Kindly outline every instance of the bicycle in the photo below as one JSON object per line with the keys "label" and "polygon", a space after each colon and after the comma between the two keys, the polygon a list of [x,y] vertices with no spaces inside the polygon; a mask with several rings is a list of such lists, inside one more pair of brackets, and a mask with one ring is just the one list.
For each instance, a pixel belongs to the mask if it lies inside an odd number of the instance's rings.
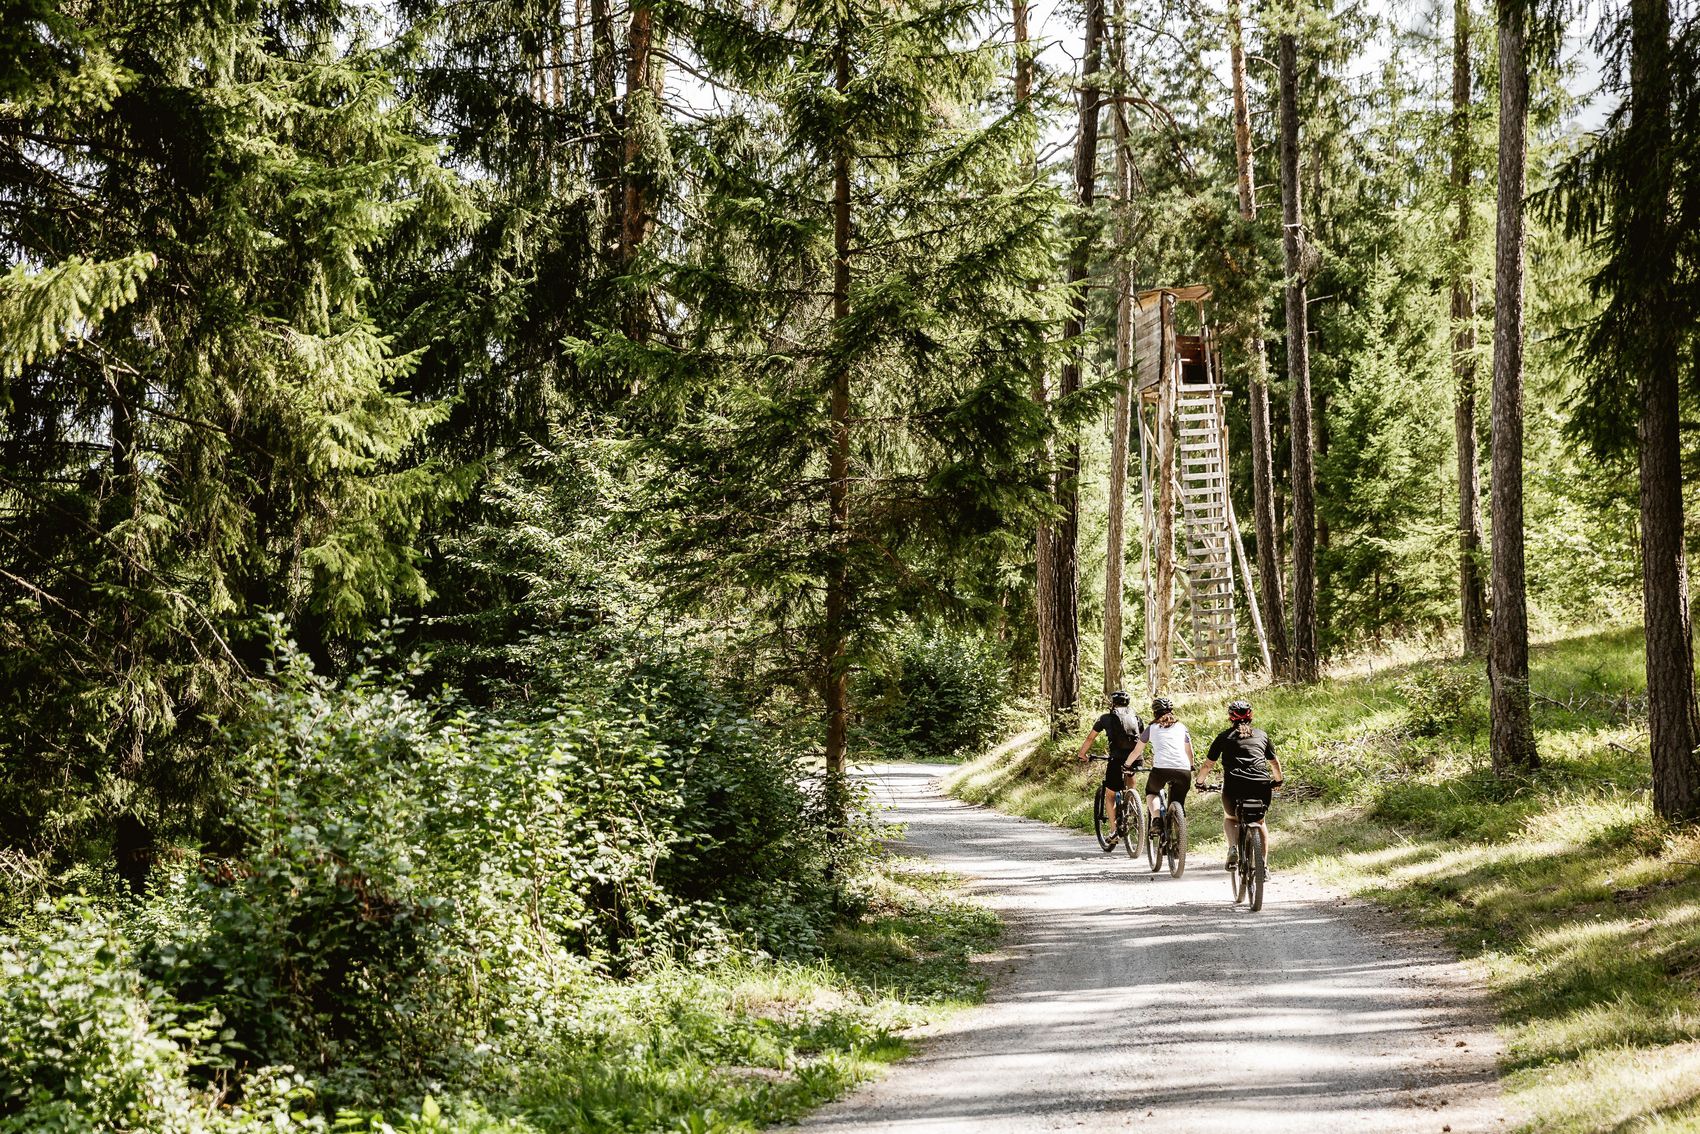
{"label": "bicycle", "polygon": [[[1259,912],[1263,904],[1265,883],[1267,878],[1266,831],[1264,826],[1269,804],[1261,800],[1240,800],[1237,811],[1238,832],[1236,867],[1229,873],[1234,905],[1246,899],[1251,912]],[[1206,792],[1220,790],[1220,785],[1201,785],[1197,789]]]}
{"label": "bicycle", "polygon": [[1153,873],[1160,871],[1166,857],[1170,865],[1171,877],[1179,878],[1184,873],[1188,843],[1187,824],[1184,806],[1179,802],[1170,802],[1169,786],[1166,782],[1157,794],[1158,812],[1154,820],[1147,822],[1143,800],[1139,807],[1148,863]]}
{"label": "bicycle", "polygon": [[[1114,848],[1110,838],[1120,838],[1128,857],[1136,857],[1138,847],[1144,843],[1146,835],[1146,817],[1144,808],[1133,788],[1127,787],[1115,792],[1115,814],[1112,828],[1110,818],[1105,812],[1103,785],[1099,783],[1093,787],[1094,830],[1100,847],[1107,852]],[[1136,818],[1134,835],[1128,832],[1130,813]],[[1088,760],[1109,763],[1109,756],[1091,756]],[[1131,777],[1138,768],[1124,768],[1124,776]]]}

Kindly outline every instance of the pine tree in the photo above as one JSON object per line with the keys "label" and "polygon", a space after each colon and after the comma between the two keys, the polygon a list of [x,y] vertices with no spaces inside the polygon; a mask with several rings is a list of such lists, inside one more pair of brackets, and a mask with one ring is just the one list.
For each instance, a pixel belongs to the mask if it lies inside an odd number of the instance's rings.
{"label": "pine tree", "polygon": [[1463,647],[1466,654],[1484,655],[1488,645],[1488,616],[1481,564],[1483,540],[1476,424],[1476,293],[1469,271],[1473,255],[1473,199],[1471,191],[1474,155],[1471,107],[1471,0],[1454,0],[1450,177],[1457,217],[1452,253],[1451,314],[1453,329],[1453,370],[1455,385],[1454,431],[1458,476],[1459,595]]}
{"label": "pine tree", "polygon": [[111,838],[127,875],[139,879],[156,833],[188,825],[217,783],[218,768],[196,742],[261,660],[260,614],[283,612],[316,650],[423,596],[417,543],[421,522],[456,486],[443,470],[408,455],[442,410],[394,392],[416,360],[395,350],[370,314],[371,264],[379,254],[403,259],[468,210],[393,90],[354,5],[257,5],[194,11],[95,4],[38,4],[4,77],[0,140],[10,197],[1,236],[14,265],[0,290],[5,389],[0,402],[0,491],[5,497],[0,740],[15,769],[4,804],[7,840]]}
{"label": "pine tree", "polygon": [[674,475],[656,482],[655,520],[679,566],[670,575],[679,597],[700,606],[736,602],[747,623],[749,650],[766,652],[774,681],[812,690],[822,710],[821,735],[830,775],[844,772],[856,678],[898,620],[926,611],[959,612],[975,585],[958,577],[1009,524],[1030,524],[1041,513],[1035,456],[1048,427],[1029,390],[1034,367],[1046,363],[1055,323],[1036,297],[1049,266],[1054,195],[1008,178],[1036,129],[1029,107],[989,116],[990,95],[1005,57],[992,47],[963,46],[984,10],[979,4],[922,0],[903,4],[834,4],[790,10],[783,27],[747,22],[740,9],[703,8],[686,27],[709,69],[753,97],[739,112],[714,123],[701,141],[704,176],[693,201],[686,260],[666,268],[668,288],[694,313],[674,336],[673,380],[654,389],[676,421],[651,442]]}
{"label": "pine tree", "polygon": [[1524,553],[1523,475],[1523,299],[1529,67],[1526,37],[1528,15],[1525,0],[1500,0],[1498,10],[1500,86],[1498,213],[1496,225],[1495,304],[1492,422],[1492,587],[1493,607],[1488,668],[1491,690],[1491,754],[1496,771],[1529,769],[1538,764],[1530,707],[1528,627]]}
{"label": "pine tree", "polygon": [[1305,245],[1299,155],[1297,28],[1283,27],[1278,36],[1281,141],[1280,150],[1286,283],[1287,358],[1292,438],[1293,545],[1292,678],[1301,684],[1320,679],[1317,633],[1316,570],[1315,438],[1312,420],[1306,268],[1303,261]]}
{"label": "pine tree", "polygon": [[1632,449],[1637,457],[1643,609],[1654,810],[1671,821],[1700,818],[1700,715],[1696,706],[1682,483],[1682,407],[1693,391],[1700,290],[1694,283],[1700,260],[1700,131],[1695,125],[1700,102],[1699,38],[1693,16],[1676,29],[1666,0],[1634,0],[1614,28],[1629,47],[1626,75],[1620,62],[1608,76],[1608,86],[1626,96],[1595,142],[1560,171],[1555,202],[1569,232],[1592,242],[1601,262],[1589,285],[1601,304],[1580,342],[1583,382],[1574,429],[1601,459],[1619,461]]}

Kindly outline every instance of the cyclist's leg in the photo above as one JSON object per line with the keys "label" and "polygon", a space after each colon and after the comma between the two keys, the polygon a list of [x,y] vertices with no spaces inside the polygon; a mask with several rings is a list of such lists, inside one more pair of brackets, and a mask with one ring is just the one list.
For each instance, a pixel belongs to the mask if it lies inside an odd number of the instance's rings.
{"label": "cyclist's leg", "polygon": [[1124,787],[1123,765],[1112,758],[1106,766],[1104,783],[1102,790],[1104,798],[1104,811],[1111,821],[1113,830],[1117,812],[1117,795]]}
{"label": "cyclist's leg", "polygon": [[1238,794],[1225,778],[1222,789],[1223,817],[1223,827],[1229,861],[1233,861],[1237,853],[1239,832],[1239,824],[1237,820]]}

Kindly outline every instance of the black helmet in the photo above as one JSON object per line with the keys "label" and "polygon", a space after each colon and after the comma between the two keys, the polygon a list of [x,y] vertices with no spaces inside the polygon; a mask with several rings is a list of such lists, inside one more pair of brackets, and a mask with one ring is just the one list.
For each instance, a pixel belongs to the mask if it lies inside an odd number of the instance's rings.
{"label": "black helmet", "polygon": [[1124,690],[1116,690],[1110,694],[1109,700],[1112,706],[1127,706],[1131,704],[1131,698],[1129,693]]}
{"label": "black helmet", "polygon": [[1227,707],[1229,719],[1234,722],[1250,721],[1252,717],[1252,708],[1249,702],[1242,699],[1231,702]]}
{"label": "black helmet", "polygon": [[1155,717],[1160,718],[1174,712],[1174,705],[1169,697],[1156,697],[1152,703],[1152,712]]}

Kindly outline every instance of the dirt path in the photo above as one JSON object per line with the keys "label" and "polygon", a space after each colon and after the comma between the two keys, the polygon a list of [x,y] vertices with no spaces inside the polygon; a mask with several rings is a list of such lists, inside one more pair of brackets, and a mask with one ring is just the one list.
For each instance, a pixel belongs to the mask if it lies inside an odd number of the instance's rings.
{"label": "dirt path", "polygon": [[1151,877],[1143,861],[1103,853],[1088,836],[946,800],[933,787],[938,768],[885,764],[864,769],[907,826],[907,849],[969,877],[974,893],[1004,917],[1009,928],[988,1004],[950,1020],[886,1078],[813,1115],[802,1128],[819,1134],[1144,1129],[1173,1134],[1501,1131],[1511,1128],[1494,1076],[1499,1049],[1488,1008],[1464,969],[1423,939],[1386,928],[1386,917],[1287,874],[1272,877],[1263,913],[1233,907],[1220,861],[1194,860],[1183,878]]}

